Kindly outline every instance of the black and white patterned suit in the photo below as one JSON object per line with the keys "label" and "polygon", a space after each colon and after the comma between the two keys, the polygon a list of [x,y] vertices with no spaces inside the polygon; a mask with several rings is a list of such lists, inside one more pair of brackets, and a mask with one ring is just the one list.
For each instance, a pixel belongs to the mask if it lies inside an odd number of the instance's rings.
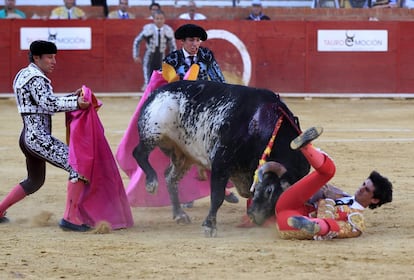
{"label": "black and white patterned suit", "polygon": [[19,71],[14,80],[13,85],[18,111],[22,115],[23,127],[19,141],[20,148],[25,155],[28,174],[26,179],[20,183],[27,194],[35,193],[43,184],[45,179],[45,167],[46,161],[69,172],[69,179],[77,179],[79,176],[68,163],[68,146],[64,143],[51,135],[52,127],[52,115],[56,112],[63,112],[77,110],[78,106],[77,100],[78,96],[74,95],[59,97],[54,95],[50,80],[45,75],[33,62],[25,68]]}
{"label": "black and white patterned suit", "polygon": [[174,33],[173,29],[169,26],[164,24],[160,29],[154,23],[150,23],[145,25],[140,33],[135,38],[133,43],[132,52],[133,58],[137,58],[140,54],[140,46],[141,42],[145,40],[146,44],[146,49],[144,54],[142,63],[144,78],[144,82],[145,86],[147,85],[151,76],[153,71],[161,69],[161,65],[167,51],[171,52],[176,50],[176,45],[174,37]]}

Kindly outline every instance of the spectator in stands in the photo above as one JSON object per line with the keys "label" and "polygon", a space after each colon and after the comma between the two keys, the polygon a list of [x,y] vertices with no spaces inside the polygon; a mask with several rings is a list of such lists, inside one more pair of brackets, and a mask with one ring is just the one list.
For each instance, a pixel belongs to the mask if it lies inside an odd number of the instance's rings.
{"label": "spectator in stands", "polygon": [[414,0],[401,0],[400,3],[402,8],[414,8]]}
{"label": "spectator in stands", "polygon": [[251,12],[247,18],[245,19],[255,21],[270,20],[270,17],[269,17],[262,12],[262,5],[260,0],[252,0],[252,8]]}
{"label": "spectator in stands", "polygon": [[103,9],[104,17],[107,17],[108,15],[108,9],[107,0],[91,0],[92,7],[93,6],[101,6]]}
{"label": "spectator in stands", "polygon": [[15,8],[15,0],[5,0],[5,5],[4,9],[0,10],[0,19],[8,19],[15,18],[22,19],[26,18],[26,16],[24,12],[19,10]]}
{"label": "spectator in stands", "polygon": [[53,9],[50,16],[50,19],[86,19],[86,15],[84,11],[76,6],[76,0],[63,0],[64,2],[64,6],[61,6]]}
{"label": "spectator in stands", "polygon": [[[153,23],[146,24],[138,35],[134,40],[132,50],[133,54],[133,58],[136,63],[141,63],[144,77],[144,84],[141,89],[144,91],[148,83],[153,71],[161,69],[161,65],[167,51],[167,46],[169,52],[176,51],[176,46],[173,29],[169,26],[165,24],[165,16],[164,11],[158,10],[153,13],[154,18]],[[142,61],[140,57],[140,45],[144,40],[146,43],[146,49]]]}
{"label": "spectator in stands", "polygon": [[152,2],[149,6],[149,8],[151,15],[147,18],[150,19],[154,19],[154,13],[159,10],[161,10],[161,6],[160,4],[156,2]]}
{"label": "spectator in stands", "polygon": [[350,3],[351,8],[370,8],[371,6],[372,1],[370,0],[349,0],[349,5]]}
{"label": "spectator in stands", "polygon": [[400,7],[400,0],[372,0],[372,8],[393,8]]}
{"label": "spectator in stands", "polygon": [[314,3],[314,8],[340,8],[340,5],[338,0],[315,0]]}
{"label": "spectator in stands", "polygon": [[191,0],[188,2],[187,9],[188,7],[188,12],[181,14],[180,14],[178,18],[180,19],[191,20],[206,20],[207,18],[206,16],[200,13],[197,13],[196,10],[197,9],[195,1]]}
{"label": "spectator in stands", "polygon": [[128,0],[119,0],[119,9],[111,12],[108,14],[108,18],[111,19],[134,19],[135,17],[135,15],[131,13],[128,12],[128,6],[129,8]]}

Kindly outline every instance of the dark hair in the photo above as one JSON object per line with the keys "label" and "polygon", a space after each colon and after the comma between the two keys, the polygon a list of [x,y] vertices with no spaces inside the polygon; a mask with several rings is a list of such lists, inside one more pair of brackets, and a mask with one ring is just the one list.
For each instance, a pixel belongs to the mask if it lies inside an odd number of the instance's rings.
{"label": "dark hair", "polygon": [[29,62],[33,63],[34,61],[34,59],[32,54],[29,50],[28,54],[28,58]]}
{"label": "dark hair", "polygon": [[149,10],[153,9],[152,8],[152,7],[157,6],[159,10],[160,8],[161,10],[161,7],[159,3],[154,2],[149,5]]}
{"label": "dark hair", "polygon": [[41,56],[44,54],[55,54],[57,53],[57,49],[56,45],[52,42],[41,40],[36,40],[31,43],[28,56],[29,56],[29,60],[30,62],[34,62],[33,56],[35,55],[37,56]]}
{"label": "dark hair", "polygon": [[373,198],[379,199],[379,202],[374,204],[374,203],[370,204],[368,208],[373,209],[381,206],[381,205],[392,201],[392,192],[393,192],[392,188],[392,183],[385,177],[381,175],[376,171],[372,171],[369,177],[368,177],[372,182],[375,187],[374,193],[373,194]]}
{"label": "dark hair", "polygon": [[160,14],[165,16],[165,15],[164,11],[160,10],[157,10],[153,12],[153,14],[154,16]]}

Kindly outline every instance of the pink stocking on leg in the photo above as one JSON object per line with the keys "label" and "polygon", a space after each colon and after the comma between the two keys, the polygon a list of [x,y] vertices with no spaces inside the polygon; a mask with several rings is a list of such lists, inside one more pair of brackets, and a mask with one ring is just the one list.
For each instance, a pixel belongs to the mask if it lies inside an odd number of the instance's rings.
{"label": "pink stocking on leg", "polygon": [[312,144],[309,144],[300,149],[302,153],[303,154],[310,164],[310,165],[316,169],[317,169],[322,166],[325,160],[326,154],[315,148],[314,147]]}
{"label": "pink stocking on leg", "polygon": [[24,198],[25,196],[26,198],[26,194],[23,188],[20,184],[19,184],[15,186],[9,193],[0,203],[0,218],[3,217],[7,209]]}
{"label": "pink stocking on leg", "polygon": [[79,205],[80,199],[84,189],[84,183],[80,181],[76,182],[78,183],[73,183],[69,181],[67,187],[67,194],[66,207],[65,212],[63,218],[64,219],[69,222],[77,225],[81,225],[83,224],[83,220],[79,210]]}

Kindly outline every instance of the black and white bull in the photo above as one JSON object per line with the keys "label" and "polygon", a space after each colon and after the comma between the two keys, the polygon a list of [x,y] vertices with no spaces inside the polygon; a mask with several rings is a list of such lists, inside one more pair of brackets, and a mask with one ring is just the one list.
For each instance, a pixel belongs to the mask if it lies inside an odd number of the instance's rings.
{"label": "black and white bull", "polygon": [[[230,179],[234,184],[239,194],[246,198],[253,197],[248,213],[253,221],[260,224],[273,215],[276,201],[283,190],[281,180],[272,169],[272,164],[261,171],[259,182],[255,186],[254,195],[250,190],[258,163],[275,130],[277,135],[267,161],[275,161],[284,165],[288,171],[282,178],[287,179],[287,183],[293,183],[309,172],[309,165],[301,153],[290,149],[290,143],[300,132],[297,119],[277,94],[268,90],[208,81],[180,81],[162,86],[152,93],[142,107],[138,122],[140,141],[132,154],[146,175],[146,190],[152,193],[156,192],[158,185],[157,174],[148,161],[150,152],[157,146],[171,159],[171,164],[165,172],[168,189],[173,208],[173,217],[177,222],[190,223],[190,219],[181,207],[177,190],[179,181],[194,163],[211,171],[211,201],[209,213],[203,223],[206,236],[217,236],[216,215],[224,200],[226,184]],[[276,130],[277,122],[281,117],[283,121]]]}

